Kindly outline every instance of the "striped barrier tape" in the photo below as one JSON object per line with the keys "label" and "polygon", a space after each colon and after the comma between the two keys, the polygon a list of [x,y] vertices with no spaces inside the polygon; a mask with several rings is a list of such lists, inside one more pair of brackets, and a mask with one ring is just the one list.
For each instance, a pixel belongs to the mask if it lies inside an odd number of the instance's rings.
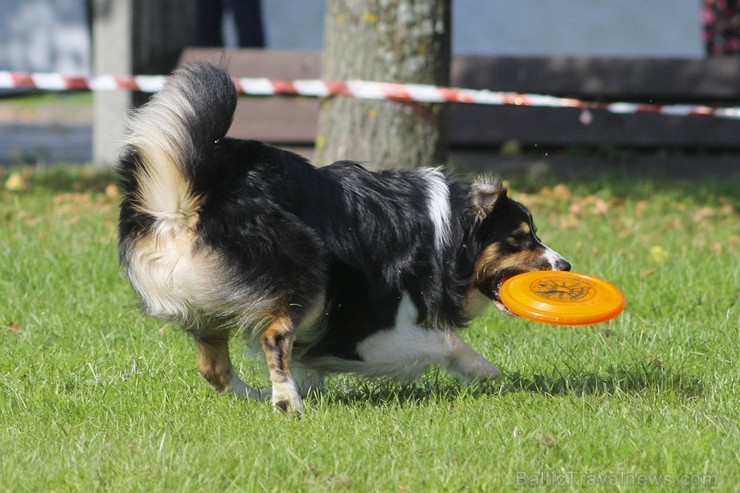
{"label": "striped barrier tape", "polygon": [[[319,98],[343,95],[360,99],[431,103],[456,103],[490,105],[511,105],[528,107],[577,108],[585,110],[599,109],[618,114],[651,113],[673,116],[701,115],[740,120],[740,107],[717,107],[682,104],[667,104],[663,105],[626,102],[600,103],[548,95],[443,87],[421,84],[406,84],[362,81],[282,80],[263,78],[236,78],[234,81],[240,93],[249,96],[299,96]],[[33,89],[47,91],[65,91],[69,90],[92,91],[130,90],[150,93],[158,92],[167,80],[167,76],[117,76],[103,75],[87,77],[45,73],[25,73],[0,71],[0,89]],[[591,122],[588,113],[584,113],[581,118],[584,123]]]}

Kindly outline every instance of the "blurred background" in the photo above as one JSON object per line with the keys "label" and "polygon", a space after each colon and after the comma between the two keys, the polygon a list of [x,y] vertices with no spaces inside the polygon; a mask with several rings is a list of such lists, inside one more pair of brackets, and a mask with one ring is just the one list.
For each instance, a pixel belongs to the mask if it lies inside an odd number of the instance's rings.
{"label": "blurred background", "polygon": [[[541,93],[605,102],[626,100],[650,104],[737,105],[740,101],[740,67],[734,55],[739,47],[731,35],[740,29],[736,0],[628,0],[604,2],[589,0],[473,0],[451,2],[452,85],[481,89]],[[327,4],[326,0],[249,0],[249,16],[263,31],[253,40],[238,31],[244,16],[227,1],[213,18],[216,2],[181,1],[167,0],[0,0],[0,71],[58,73],[68,75],[113,74],[166,74],[185,60],[209,56],[213,59],[226,48],[234,76],[281,78],[319,78]],[[740,123],[726,119],[648,115],[618,115],[569,109],[521,108],[462,108],[458,105],[450,109],[449,163],[477,170],[542,172],[599,169],[604,166],[634,166],[639,171],[649,159],[652,168],[686,172],[734,172],[738,166]],[[52,94],[0,89],[0,164],[94,163],[104,165],[114,162],[126,110],[147,100],[145,94],[81,93]],[[233,136],[260,138],[314,157],[318,101],[241,101]],[[239,116],[247,111],[265,118],[256,129]],[[208,45],[211,52],[193,49]]]}
{"label": "blurred background", "polygon": [[[624,0],[608,2],[595,2],[591,0],[474,0],[453,2],[452,48],[455,54],[565,55],[702,57],[704,53],[700,20],[701,0]],[[88,7],[85,0],[0,0],[0,70],[86,74],[91,71],[91,48]],[[294,0],[263,0],[263,11],[266,47],[274,49],[321,49],[325,0],[302,0],[298,9]],[[230,11],[224,18],[225,46],[237,47],[236,31]]]}

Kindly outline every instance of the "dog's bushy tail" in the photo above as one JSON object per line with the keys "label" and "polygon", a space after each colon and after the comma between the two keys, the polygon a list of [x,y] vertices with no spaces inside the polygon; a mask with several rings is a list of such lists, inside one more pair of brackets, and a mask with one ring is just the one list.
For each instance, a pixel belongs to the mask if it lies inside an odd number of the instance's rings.
{"label": "dog's bushy tail", "polygon": [[232,122],[237,100],[235,85],[226,71],[210,64],[195,64],[175,71],[163,88],[145,105],[133,113],[128,122],[128,133],[118,169],[121,175],[125,194],[137,210],[152,217],[154,221],[175,225],[179,222],[191,223],[198,211],[200,199],[195,186],[199,174],[207,173],[203,166],[219,140],[225,136]]}

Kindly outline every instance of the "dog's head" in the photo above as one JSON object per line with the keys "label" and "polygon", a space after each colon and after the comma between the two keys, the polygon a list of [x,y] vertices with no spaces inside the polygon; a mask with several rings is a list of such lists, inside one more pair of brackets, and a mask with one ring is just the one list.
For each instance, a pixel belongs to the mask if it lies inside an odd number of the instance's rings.
{"label": "dog's head", "polygon": [[570,270],[571,266],[562,256],[542,243],[538,237],[531,213],[524,205],[508,197],[507,190],[497,181],[490,183],[478,183],[474,185],[473,197],[474,211],[479,222],[476,232],[478,244],[483,246],[475,264],[474,287],[495,303],[498,308],[507,313],[512,313],[505,308],[500,299],[500,290],[504,281],[515,275],[526,272],[540,270]]}

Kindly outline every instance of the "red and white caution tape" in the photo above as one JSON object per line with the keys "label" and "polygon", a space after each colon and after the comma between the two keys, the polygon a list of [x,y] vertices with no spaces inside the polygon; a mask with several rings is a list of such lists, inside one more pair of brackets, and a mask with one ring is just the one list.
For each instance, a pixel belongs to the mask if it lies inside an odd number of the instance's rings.
{"label": "red and white caution tape", "polygon": [[103,75],[90,77],[80,76],[68,76],[52,73],[25,73],[0,71],[0,89],[33,89],[45,91],[66,91],[70,90],[95,91],[129,90],[147,92],[156,92],[160,90],[166,80],[166,76],[117,76]]}
{"label": "red and white caution tape", "polygon": [[[442,87],[420,84],[406,84],[360,81],[286,80],[262,78],[239,78],[234,80],[239,92],[248,96],[299,96],[320,98],[343,95],[360,99],[431,103],[456,103],[490,105],[511,105],[527,107],[578,108],[585,110],[599,109],[618,114],[654,113],[672,116],[703,115],[723,118],[740,119],[740,107],[714,107],[698,105],[684,105],[674,104],[660,105],[624,102],[600,103],[547,95]],[[167,80],[166,76],[117,76],[104,75],[88,77],[43,73],[24,73],[0,71],[0,89],[33,89],[49,91],[83,90],[96,91],[129,90],[153,93],[161,89]]]}

